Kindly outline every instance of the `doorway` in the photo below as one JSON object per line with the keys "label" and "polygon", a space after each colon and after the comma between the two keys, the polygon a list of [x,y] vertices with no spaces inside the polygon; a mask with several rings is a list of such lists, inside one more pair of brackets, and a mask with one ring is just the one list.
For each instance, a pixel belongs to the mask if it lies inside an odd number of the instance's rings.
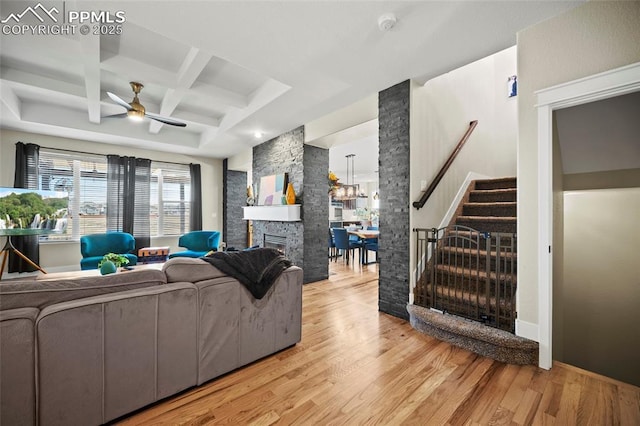
{"label": "doorway", "polygon": [[[559,154],[554,149],[554,139],[553,112],[561,109],[640,91],[640,64],[635,64],[590,77],[540,91],[537,95],[538,99],[538,193],[539,218],[538,223],[539,235],[538,242],[539,264],[539,298],[538,302],[540,355],[539,360],[540,367],[548,369],[552,367],[554,326],[552,311],[554,296],[554,281],[563,275],[554,266],[554,262],[562,264],[563,260],[557,243],[564,238],[564,232],[561,227],[564,211],[562,207],[563,197],[557,196],[563,192],[562,186],[558,187],[558,178],[554,179],[558,172],[557,163],[552,160]],[[556,248],[552,253],[551,246]],[[559,235],[563,236],[560,240]]]}
{"label": "doorway", "polygon": [[640,242],[640,228],[637,222],[640,209],[640,149],[635,130],[637,118],[640,114],[640,91],[629,94],[554,111],[554,152],[560,153],[553,158],[560,172],[554,175],[554,186],[562,186],[561,200],[555,199],[556,209],[562,217],[556,218],[555,241],[553,309],[553,359],[629,383],[640,386],[640,365],[637,361],[637,355],[640,351],[640,334],[634,332],[635,324],[640,323],[640,288],[638,282],[640,266],[636,259]]}
{"label": "doorway", "polygon": [[[338,180],[336,187],[330,194],[330,212],[340,212],[339,217],[329,217],[331,227],[344,227],[351,231],[378,230],[379,216],[378,157],[379,148],[377,124],[367,126],[373,130],[352,138],[354,132],[349,129],[343,130],[344,137],[338,138],[338,134],[334,134],[335,142],[329,149],[329,169]],[[374,266],[377,256],[377,239],[363,239],[352,233],[349,238],[365,246],[366,254],[350,262],[350,267],[355,271],[368,268],[378,270]],[[330,267],[330,275],[332,267],[336,262],[331,262]],[[339,257],[337,261],[341,263]]]}

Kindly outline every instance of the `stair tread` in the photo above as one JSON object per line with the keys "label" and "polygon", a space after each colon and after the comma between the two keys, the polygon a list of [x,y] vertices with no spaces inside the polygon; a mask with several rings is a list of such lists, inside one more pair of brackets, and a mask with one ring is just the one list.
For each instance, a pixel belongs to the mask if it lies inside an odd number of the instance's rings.
{"label": "stair tread", "polygon": [[[442,271],[451,273],[455,273],[456,275],[468,277],[475,278],[475,274],[472,274],[472,272],[477,272],[477,276],[482,279],[487,279],[487,272],[480,270],[475,270],[468,268],[457,267],[448,265],[438,264],[435,269]],[[503,279],[510,279],[514,284],[516,283],[517,273],[507,273],[499,275]],[[492,280],[496,280],[498,277],[497,273],[493,271],[489,271],[489,278]],[[445,284],[441,284],[439,285],[445,286]]]}
{"label": "stair tread", "polygon": [[[478,254],[482,257],[486,257],[487,253],[487,250],[478,249],[466,248],[451,246],[444,246],[439,249],[442,251],[448,251],[455,252],[458,254],[466,254],[464,255],[473,254]],[[517,253],[509,252],[501,252],[501,257],[513,258],[517,258]],[[497,251],[492,250],[489,255],[492,257],[497,257]]]}
{"label": "stair tread", "polygon": [[517,217],[515,216],[458,216],[457,219],[477,221],[502,221],[506,222],[511,221],[517,221]]}
{"label": "stair tread", "polygon": [[[467,230],[471,228],[465,227],[466,229],[450,230],[448,235],[456,235],[463,236],[469,238],[479,234],[484,234],[484,232],[475,229],[469,230]],[[502,234],[506,234],[501,237],[503,238],[510,238],[512,234],[513,233],[500,233]],[[462,225],[454,225],[459,227]],[[462,227],[464,227],[463,224]]]}
{"label": "stair tread", "polygon": [[492,201],[488,201],[490,202],[467,202],[463,203],[463,205],[468,206],[491,206],[502,207],[507,206],[509,207],[518,205],[517,204],[517,202]]}
{"label": "stair tread", "polygon": [[[447,293],[448,287],[438,286],[436,288],[436,293],[441,297],[447,297],[451,299],[454,299],[466,301],[475,301],[477,296],[478,305],[482,305],[486,303],[487,297],[485,294],[465,291],[457,288],[455,296]],[[510,301],[504,298],[500,298],[500,306],[505,309],[509,310],[511,309],[511,305]],[[488,299],[491,307],[495,309],[496,303],[496,296],[489,296]],[[447,303],[449,301],[442,301],[443,303]]]}
{"label": "stair tread", "polygon": [[434,325],[439,328],[451,331],[459,335],[496,344],[503,347],[509,347],[521,349],[530,349],[537,353],[538,347],[538,343],[534,341],[523,338],[507,331],[491,328],[479,323],[467,321],[463,319],[445,315],[438,313],[417,305],[408,305],[407,309],[412,318],[416,318]]}
{"label": "stair tread", "polygon": [[508,193],[517,192],[517,188],[501,188],[499,189],[476,189],[469,191],[472,193]]}
{"label": "stair tread", "polygon": [[516,181],[518,177],[510,176],[505,176],[501,177],[492,178],[480,179],[476,179],[477,182],[493,182],[512,181]]}

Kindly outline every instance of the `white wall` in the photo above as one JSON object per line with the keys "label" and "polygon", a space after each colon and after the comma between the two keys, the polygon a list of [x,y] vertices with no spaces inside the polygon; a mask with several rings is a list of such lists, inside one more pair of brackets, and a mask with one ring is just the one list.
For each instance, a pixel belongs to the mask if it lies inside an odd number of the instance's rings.
{"label": "white wall", "polygon": [[424,86],[413,86],[411,110],[411,199],[416,201],[421,195],[420,181],[431,182],[468,127],[470,121],[478,120],[478,125],[426,205],[420,210],[412,210],[412,226],[431,227],[439,224],[468,173],[473,172],[493,177],[516,176],[517,97],[507,98],[507,78],[516,72],[516,48],[512,47],[428,81]]}
{"label": "white wall", "polygon": [[[126,148],[119,146],[43,135],[2,129],[0,133],[0,186],[13,187],[14,178],[15,146],[16,142],[34,143],[43,147],[63,149],[100,154],[115,154],[147,158],[157,161],[163,161],[183,163],[199,163],[201,167],[202,191],[203,229],[222,230],[222,160],[204,158],[132,148]],[[46,270],[51,271],[79,269],[80,253],[79,242],[62,242],[40,244],[40,265]],[[151,244],[155,246],[170,246],[172,251],[178,251],[177,237],[152,238]]]}
{"label": "white wall", "polygon": [[[431,228],[439,226],[468,173],[472,172],[492,177],[516,176],[517,112],[518,97],[507,98],[507,78],[516,73],[516,47],[512,47],[430,80],[423,87],[413,83],[411,103],[411,132],[410,199],[415,202],[421,195],[421,181],[431,182],[473,120],[478,120],[478,125],[433,194],[421,210],[411,209],[411,227]],[[415,259],[412,259],[411,269],[415,269]],[[412,237],[412,257],[415,251]]]}
{"label": "white wall", "polygon": [[310,143],[315,146],[326,148],[332,147],[320,141],[322,138],[371,121],[377,119],[378,113],[378,94],[376,93],[353,104],[315,120],[305,124],[305,143]]}
{"label": "white wall", "polygon": [[[637,330],[637,325],[640,321],[640,225],[640,188],[570,191],[564,193],[564,260],[563,279],[557,289],[563,305],[563,316],[557,321],[554,317],[554,356],[561,361],[636,385],[640,385],[640,364],[637,357],[640,352],[640,334]],[[556,351],[556,332],[561,323],[563,344],[560,351]]]}
{"label": "white wall", "polygon": [[518,119],[519,123],[518,140],[518,227],[519,243],[518,264],[519,320],[538,325],[538,257],[537,146],[537,117],[535,91],[640,61],[640,2],[598,2],[592,1],[561,15],[526,29],[518,33],[518,62],[519,98]]}

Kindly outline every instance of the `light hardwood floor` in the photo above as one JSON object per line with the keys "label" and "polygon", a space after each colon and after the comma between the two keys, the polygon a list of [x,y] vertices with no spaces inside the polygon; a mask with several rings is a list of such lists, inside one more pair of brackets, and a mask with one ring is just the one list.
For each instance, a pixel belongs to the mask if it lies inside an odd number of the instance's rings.
{"label": "light hardwood floor", "polygon": [[318,425],[388,425],[405,424],[428,425],[496,424],[615,425],[640,425],[640,388],[559,363],[549,372],[535,367],[502,364],[428,337],[412,329],[408,322],[377,312],[377,266],[343,265],[340,261],[331,265],[332,274],[328,280],[305,285],[303,292],[303,324],[302,341],[298,345],[176,396],[121,421],[123,425],[283,424]]}

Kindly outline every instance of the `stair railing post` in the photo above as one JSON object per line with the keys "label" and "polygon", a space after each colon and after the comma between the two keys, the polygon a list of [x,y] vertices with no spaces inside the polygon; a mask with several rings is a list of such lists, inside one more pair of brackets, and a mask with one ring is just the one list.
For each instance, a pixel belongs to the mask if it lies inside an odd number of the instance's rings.
{"label": "stair railing post", "polygon": [[436,301],[437,297],[436,286],[436,273],[438,262],[438,258],[437,245],[439,237],[437,228],[432,228],[430,242],[431,240],[431,258],[434,260],[431,263],[431,302],[432,307],[438,309]]}
{"label": "stair railing post", "polygon": [[[486,260],[485,270],[486,274],[485,295],[485,310],[488,323],[491,322],[491,259],[491,233],[484,233]],[[496,298],[496,304],[498,304],[498,300]]]}
{"label": "stair railing post", "polygon": [[507,293],[502,291],[502,279],[504,276],[505,280],[504,282],[506,286],[506,263],[503,268],[503,256],[501,244],[502,234],[498,233],[496,237],[496,241],[495,245],[496,249],[496,322],[499,327],[502,316],[503,317],[501,308],[503,295]]}

